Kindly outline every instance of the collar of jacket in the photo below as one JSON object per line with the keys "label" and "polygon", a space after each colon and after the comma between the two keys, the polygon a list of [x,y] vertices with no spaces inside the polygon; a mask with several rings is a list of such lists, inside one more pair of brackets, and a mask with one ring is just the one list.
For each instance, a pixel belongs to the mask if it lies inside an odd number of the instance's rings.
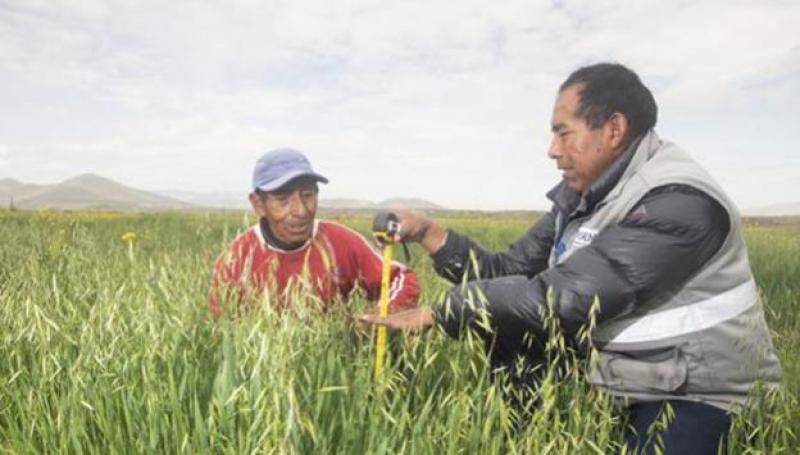
{"label": "collar of jacket", "polygon": [[[591,212],[599,202],[616,195],[617,191],[613,191],[623,177],[629,174],[631,170],[638,167],[644,160],[634,158],[644,154],[640,152],[650,135],[655,134],[652,130],[644,135],[633,139],[630,145],[593,180],[585,191],[581,194],[569,188],[563,179],[545,195],[551,200],[558,211],[570,215]],[[637,166],[629,166],[635,161],[637,162]]]}

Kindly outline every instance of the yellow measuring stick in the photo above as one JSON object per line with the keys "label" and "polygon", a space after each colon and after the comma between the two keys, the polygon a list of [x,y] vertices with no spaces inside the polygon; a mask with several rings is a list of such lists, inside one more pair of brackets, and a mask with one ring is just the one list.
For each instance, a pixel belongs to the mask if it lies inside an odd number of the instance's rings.
{"label": "yellow measuring stick", "polygon": [[[383,245],[383,261],[382,268],[381,289],[379,305],[379,316],[384,317],[388,315],[389,286],[390,272],[392,253],[392,245],[389,243]],[[381,376],[384,364],[384,360],[386,348],[386,343],[387,331],[385,326],[379,325],[377,329],[375,357],[374,370],[374,376],[376,380]]]}
{"label": "yellow measuring stick", "polygon": [[[373,221],[373,235],[382,247],[383,255],[380,298],[379,303],[379,316],[384,317],[388,316],[389,296],[389,287],[392,253],[392,246],[395,240],[395,236],[399,231],[399,225],[397,221],[397,217],[391,212],[379,212],[375,217]],[[374,371],[374,377],[377,381],[382,375],[386,351],[387,335],[387,330],[385,326],[377,325]]]}

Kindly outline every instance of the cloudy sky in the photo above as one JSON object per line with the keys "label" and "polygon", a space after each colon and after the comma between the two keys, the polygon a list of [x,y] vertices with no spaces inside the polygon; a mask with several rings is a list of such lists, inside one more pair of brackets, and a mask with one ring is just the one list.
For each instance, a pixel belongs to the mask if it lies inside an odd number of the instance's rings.
{"label": "cloudy sky", "polygon": [[660,103],[658,133],[682,146],[704,164],[743,208],[800,200],[800,156],[796,144],[800,121],[800,1],[502,1],[210,1],[0,0],[0,176],[38,183],[53,183],[84,172],[98,173],[128,185],[150,190],[247,191],[253,162],[264,150],[289,144],[306,152],[318,170],[331,178],[321,196],[378,200],[391,196],[422,197],[452,208],[503,209],[541,209],[547,206],[544,194],[560,177],[547,157],[550,113],[558,84],[577,66],[609,59],[634,67]]}

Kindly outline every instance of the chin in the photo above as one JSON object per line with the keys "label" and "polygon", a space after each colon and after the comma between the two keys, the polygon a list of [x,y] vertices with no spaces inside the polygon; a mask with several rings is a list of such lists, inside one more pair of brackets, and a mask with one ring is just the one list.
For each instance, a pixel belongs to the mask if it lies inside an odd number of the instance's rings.
{"label": "chin", "polygon": [[309,231],[308,233],[291,236],[291,242],[289,243],[300,243],[308,241],[312,236],[312,231]]}

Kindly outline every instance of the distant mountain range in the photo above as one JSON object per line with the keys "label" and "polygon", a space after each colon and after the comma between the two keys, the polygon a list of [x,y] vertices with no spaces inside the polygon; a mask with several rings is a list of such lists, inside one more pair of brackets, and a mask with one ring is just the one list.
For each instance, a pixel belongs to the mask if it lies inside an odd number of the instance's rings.
{"label": "distant mountain range", "polygon": [[[205,208],[234,209],[250,209],[247,192],[219,192],[207,193],[183,191],[167,191],[151,192],[132,188],[96,174],[83,174],[55,184],[36,184],[26,183],[10,178],[0,179],[0,208],[14,207],[20,209],[93,210],[126,211],[150,211],[181,210]],[[377,203],[365,200],[349,199],[320,199],[320,207],[324,209],[339,210],[371,210],[385,208],[404,208],[426,210],[444,210],[441,206],[422,199],[412,199],[392,198]]]}
{"label": "distant mountain range", "polygon": [[164,190],[162,191],[157,191],[156,194],[189,203],[194,206],[208,208],[231,209],[248,209],[251,207],[248,199],[248,195],[246,191],[236,192],[231,191],[219,192],[197,192],[177,190]]}
{"label": "distant mountain range", "polygon": [[[321,198],[319,202],[320,208],[331,210],[372,210],[394,208],[400,208],[424,210],[446,210],[446,208],[427,200],[416,198],[392,198],[377,202],[359,199],[337,198]],[[176,190],[158,191],[158,194],[190,203],[196,206],[213,208],[234,209],[250,209],[247,192],[192,192]]]}
{"label": "distant mountain range", "polygon": [[156,211],[189,209],[194,207],[192,204],[172,198],[129,187],[95,174],[83,174],[58,183],[49,185],[28,184],[9,178],[0,180],[0,207],[7,208],[11,206],[22,209],[92,210],[127,211]]}
{"label": "distant mountain range", "polygon": [[418,198],[391,198],[376,203],[371,201],[354,199],[320,199],[320,207],[327,209],[353,209],[357,210],[362,209],[368,210],[373,209],[387,209],[398,208],[424,210],[446,210],[446,208],[432,202]]}
{"label": "distant mountain range", "polygon": [[[11,178],[0,179],[0,208],[36,209],[77,210],[145,211],[185,210],[207,208],[245,210],[250,208],[246,190],[239,192],[215,192],[163,191],[153,192],[132,188],[96,174],[83,174],[55,184],[35,184],[22,182]],[[335,199],[320,199],[320,208],[324,210],[368,211],[392,208],[402,208],[431,211],[448,209],[427,200],[416,198],[392,198],[377,202],[359,199]],[[743,210],[744,216],[759,217],[800,216],[800,202],[777,204]]]}
{"label": "distant mountain range", "polygon": [[760,217],[791,216],[796,215],[800,215],[800,201],[798,202],[777,204],[744,210],[743,213],[745,216]]}

